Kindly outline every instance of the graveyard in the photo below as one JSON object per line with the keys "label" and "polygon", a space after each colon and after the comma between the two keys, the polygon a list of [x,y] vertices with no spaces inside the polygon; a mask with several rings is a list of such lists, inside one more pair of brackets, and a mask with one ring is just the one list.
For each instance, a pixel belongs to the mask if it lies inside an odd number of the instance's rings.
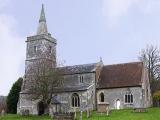
{"label": "graveyard", "polygon": [[[132,110],[134,109],[119,110],[115,110],[111,111],[109,116],[106,115],[108,114],[102,113],[97,113],[96,111],[92,112],[90,117],[88,119],[85,111],[83,114],[82,120],[160,120],[160,108],[148,108],[146,112],[142,113],[136,113]],[[43,120],[55,120],[46,115],[42,116],[22,116],[14,114],[7,114],[5,115],[0,117],[0,120],[38,120],[36,119]],[[81,119],[79,113],[77,113],[77,115],[76,119],[79,120]]]}

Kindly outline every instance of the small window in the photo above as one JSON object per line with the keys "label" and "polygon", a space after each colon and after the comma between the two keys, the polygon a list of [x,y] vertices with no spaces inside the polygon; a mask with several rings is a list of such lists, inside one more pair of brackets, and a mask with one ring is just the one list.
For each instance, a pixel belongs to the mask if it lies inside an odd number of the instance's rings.
{"label": "small window", "polygon": [[34,53],[38,52],[37,51],[37,46],[34,46]]}
{"label": "small window", "polygon": [[81,74],[80,79],[80,83],[83,83],[83,76]]}
{"label": "small window", "polygon": [[104,102],[104,93],[101,92],[99,98],[100,96],[100,102]]}
{"label": "small window", "polygon": [[52,48],[53,47],[49,46],[49,53],[52,53]]}
{"label": "small window", "polygon": [[133,103],[133,95],[131,94],[126,94],[125,97],[125,103]]}

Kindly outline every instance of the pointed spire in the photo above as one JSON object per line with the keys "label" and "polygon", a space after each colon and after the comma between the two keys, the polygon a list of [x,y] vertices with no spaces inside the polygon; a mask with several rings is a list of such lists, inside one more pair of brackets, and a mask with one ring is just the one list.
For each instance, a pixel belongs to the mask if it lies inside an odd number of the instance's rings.
{"label": "pointed spire", "polygon": [[48,34],[47,26],[46,21],[44,9],[44,5],[42,3],[42,7],[40,16],[38,28],[37,33],[38,35],[43,34]]}
{"label": "pointed spire", "polygon": [[42,3],[42,7],[40,17],[39,22],[43,22],[41,21],[46,22],[45,14],[44,9],[44,5]]}

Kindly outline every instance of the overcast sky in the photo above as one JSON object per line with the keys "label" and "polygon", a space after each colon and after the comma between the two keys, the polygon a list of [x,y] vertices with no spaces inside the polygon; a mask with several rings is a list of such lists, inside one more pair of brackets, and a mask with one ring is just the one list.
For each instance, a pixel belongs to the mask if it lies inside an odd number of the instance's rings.
{"label": "overcast sky", "polygon": [[24,67],[26,50],[26,37],[31,35],[35,35],[37,28],[41,8],[41,4],[44,3],[45,7],[46,18],[47,18],[48,29],[52,36],[57,39],[57,56],[60,61],[65,61],[65,65],[85,64],[88,63],[98,62],[100,57],[102,57],[104,64],[113,64],[137,61],[137,58],[139,54],[141,49],[146,47],[147,44],[160,45],[160,0],[0,0],[0,72],[0,95],[7,95],[12,85],[19,77],[23,76],[24,72]]}

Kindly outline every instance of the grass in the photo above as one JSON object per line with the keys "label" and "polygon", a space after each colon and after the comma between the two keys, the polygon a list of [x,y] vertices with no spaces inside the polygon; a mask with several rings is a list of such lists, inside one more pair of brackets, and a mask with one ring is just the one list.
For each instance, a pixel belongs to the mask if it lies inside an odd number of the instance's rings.
{"label": "grass", "polygon": [[48,116],[23,116],[23,117],[19,115],[13,114],[8,114],[3,117],[0,117],[0,120],[50,120],[52,119]]}
{"label": "grass", "polygon": [[[129,109],[131,110],[115,110],[111,112],[110,116],[106,116],[106,114],[102,114],[94,112],[92,114],[91,118],[86,119],[88,118],[86,118],[86,114],[83,114],[83,120],[160,120],[160,108],[150,108],[149,107],[148,112],[144,113],[134,113],[133,110]],[[78,117],[78,120],[79,120],[79,115],[78,115],[77,119]]]}
{"label": "grass", "polygon": [[[86,113],[83,113],[83,120],[160,120],[160,108],[149,108],[147,113],[134,113],[133,110],[117,110],[111,111],[113,112],[109,115],[111,116],[106,116],[106,114],[102,114],[94,112],[92,112],[92,117],[91,117],[87,119],[86,117]],[[8,114],[3,117],[0,117],[0,120],[51,120],[49,116],[32,116],[24,117],[17,115]],[[77,114],[77,120],[79,120],[79,114]]]}

